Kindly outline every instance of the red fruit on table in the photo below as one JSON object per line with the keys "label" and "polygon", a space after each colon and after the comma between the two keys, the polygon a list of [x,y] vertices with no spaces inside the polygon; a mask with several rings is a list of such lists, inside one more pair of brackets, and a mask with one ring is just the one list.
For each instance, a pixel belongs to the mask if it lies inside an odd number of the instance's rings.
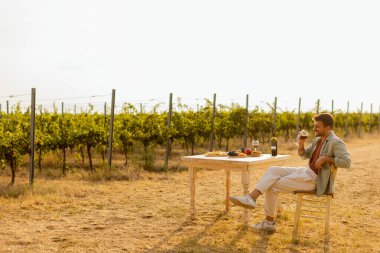
{"label": "red fruit on table", "polygon": [[246,153],[244,154],[251,155],[251,151],[252,153],[251,149],[247,148],[244,150],[244,153]]}

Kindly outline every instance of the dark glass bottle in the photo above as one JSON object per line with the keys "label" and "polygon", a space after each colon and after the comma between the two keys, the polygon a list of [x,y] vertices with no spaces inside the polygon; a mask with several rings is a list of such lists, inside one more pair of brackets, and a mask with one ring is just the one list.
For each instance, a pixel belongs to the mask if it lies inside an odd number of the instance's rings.
{"label": "dark glass bottle", "polygon": [[272,134],[271,143],[270,141],[271,148],[271,152],[272,156],[277,156],[278,150],[277,139],[275,135],[275,131],[273,131]]}

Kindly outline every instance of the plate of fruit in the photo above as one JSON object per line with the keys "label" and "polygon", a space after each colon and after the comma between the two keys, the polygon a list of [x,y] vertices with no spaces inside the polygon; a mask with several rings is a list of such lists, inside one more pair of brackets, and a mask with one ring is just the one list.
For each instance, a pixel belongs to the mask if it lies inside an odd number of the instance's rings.
{"label": "plate of fruit", "polygon": [[240,148],[242,149],[235,151],[230,151],[226,154],[228,154],[228,157],[233,158],[244,158],[249,157],[247,156],[251,154],[251,150],[249,149]]}

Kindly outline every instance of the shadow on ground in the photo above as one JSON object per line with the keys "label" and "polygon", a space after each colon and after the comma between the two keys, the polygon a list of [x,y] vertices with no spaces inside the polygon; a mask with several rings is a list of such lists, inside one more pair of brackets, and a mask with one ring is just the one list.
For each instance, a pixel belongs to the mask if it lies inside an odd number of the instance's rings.
{"label": "shadow on ground", "polygon": [[[271,233],[261,232],[256,232],[260,239],[254,241],[250,249],[238,249],[237,243],[242,240],[252,240],[251,236],[254,231],[250,228],[240,226],[236,233],[229,241],[225,241],[219,246],[209,245],[202,240],[206,238],[211,229],[219,222],[227,216],[226,212],[221,212],[208,224],[199,232],[193,235],[191,235],[180,241],[181,242],[169,249],[161,249],[164,245],[188,226],[194,225],[196,223],[188,219],[184,222],[171,233],[165,237],[150,249],[146,251],[150,253],[157,252],[163,253],[180,252],[244,252],[267,252],[268,248],[268,244],[272,235]],[[294,249],[289,252],[299,252]]]}

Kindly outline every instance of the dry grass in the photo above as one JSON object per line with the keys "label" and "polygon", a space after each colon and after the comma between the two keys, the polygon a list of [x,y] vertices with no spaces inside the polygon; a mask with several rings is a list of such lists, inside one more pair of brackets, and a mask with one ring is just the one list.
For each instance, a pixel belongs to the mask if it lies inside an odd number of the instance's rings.
{"label": "dry grass", "polygon": [[[26,177],[17,178],[16,186],[8,187],[9,177],[0,176],[0,252],[6,252],[323,252],[323,221],[302,221],[300,240],[298,244],[291,244],[291,236],[294,214],[295,200],[292,194],[282,195],[285,211],[283,216],[277,220],[279,230],[273,234],[261,233],[242,228],[242,210],[234,206],[228,214],[224,213],[224,172],[203,170],[198,173],[197,190],[197,217],[195,221],[188,221],[189,193],[187,172],[153,174],[141,172],[139,180],[127,181],[102,181],[80,180],[76,177],[69,177],[59,180],[37,179],[33,190],[28,189]],[[352,170],[340,169],[337,176],[336,193],[332,208],[330,252],[379,252],[380,188],[380,137],[374,138],[347,140],[353,161]],[[242,190],[240,173],[231,173],[232,194],[240,194]],[[261,198],[258,208],[251,211],[250,223],[260,221],[264,216]],[[252,188],[265,170],[261,169],[251,173],[251,182]],[[302,161],[295,155],[287,165],[304,165]],[[279,147],[287,153],[295,148],[290,144]]]}

